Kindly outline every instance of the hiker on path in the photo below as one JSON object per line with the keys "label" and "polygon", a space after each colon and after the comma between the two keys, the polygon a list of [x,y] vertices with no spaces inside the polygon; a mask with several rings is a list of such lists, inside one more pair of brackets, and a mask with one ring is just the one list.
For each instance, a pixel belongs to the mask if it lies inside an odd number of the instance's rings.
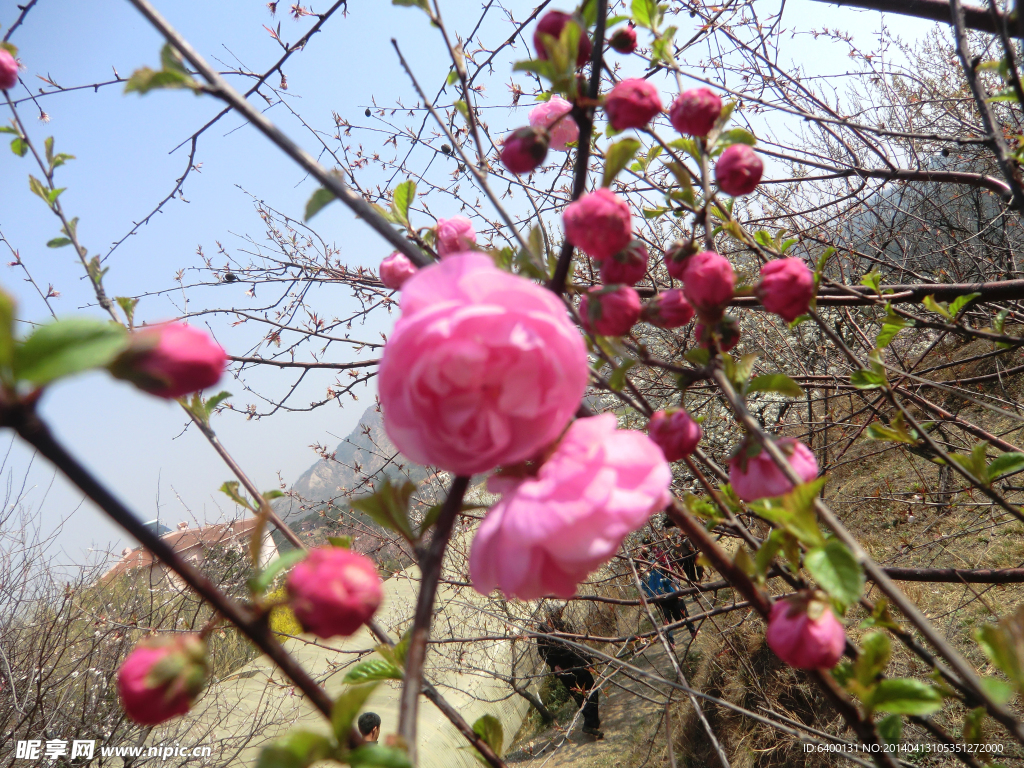
{"label": "hiker on path", "polygon": [[582,712],[584,722],[582,732],[601,740],[604,736],[600,728],[600,719],[598,709],[599,691],[594,688],[594,678],[589,668],[593,660],[583,652],[554,638],[544,636],[550,633],[569,633],[570,631],[561,617],[561,611],[548,612],[547,618],[537,628],[540,635],[537,639],[538,652],[550,669],[566,688]]}
{"label": "hiker on path", "polygon": [[376,744],[379,739],[381,728],[381,719],[378,714],[371,712],[365,712],[357,719],[357,727],[367,743]]}

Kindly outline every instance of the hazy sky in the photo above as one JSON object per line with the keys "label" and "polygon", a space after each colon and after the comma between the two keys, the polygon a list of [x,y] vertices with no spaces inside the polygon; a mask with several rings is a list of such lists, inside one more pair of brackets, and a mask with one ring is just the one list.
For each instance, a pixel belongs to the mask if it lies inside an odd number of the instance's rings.
{"label": "hazy sky", "polygon": [[[91,253],[104,254],[164,197],[185,168],[186,149],[168,153],[221,109],[219,101],[182,92],[157,92],[143,98],[123,95],[120,85],[40,97],[50,123],[39,122],[31,102],[18,107],[35,143],[53,134],[57,149],[78,158],[57,172],[65,211],[80,218],[78,232]],[[172,526],[181,519],[215,520],[233,510],[217,489],[231,475],[195,430],[181,434],[186,418],[176,405],[158,401],[98,373],[64,382],[45,395],[43,413],[66,444],[145,520],[157,514]],[[175,201],[112,254],[105,283],[110,296],[169,289],[178,270],[198,265],[197,245],[210,256],[219,240],[230,250],[241,246],[241,234],[262,238],[263,227],[245,191],[297,219],[314,187],[293,164],[255,131],[229,115],[201,138],[197,160],[203,167],[185,185],[186,202]],[[395,36],[427,91],[435,94],[448,71],[438,37],[418,10],[350,0],[348,17],[336,16],[285,69],[293,105],[319,129],[332,128],[331,111],[366,125],[362,110],[369,104],[415,103],[416,99],[388,41]],[[162,40],[125,0],[40,0],[11,40],[20,47],[24,82],[36,90],[42,75],[65,87],[99,83],[157,62]],[[233,413],[215,419],[223,441],[261,488],[296,479],[316,458],[308,446],[317,442],[333,446],[349,432],[373,398],[373,390],[363,388],[357,401],[250,422]],[[282,39],[294,42],[313,21],[291,19],[284,1],[273,21],[263,0],[157,0],[156,5],[206,59],[223,68],[241,65],[263,73],[282,53],[264,27],[280,23]],[[53,303],[59,314],[96,314],[92,294],[70,249],[50,250],[43,244],[57,235],[58,222],[28,189],[27,175],[39,171],[0,146],[0,229],[44,288],[51,283],[62,295]],[[788,0],[783,27],[843,29],[868,48],[882,16],[803,0]],[[348,264],[375,267],[388,250],[381,240],[336,203],[313,222],[323,238],[340,244]],[[74,560],[91,547],[120,549],[123,534],[86,503],[68,521],[57,541]],[[38,459],[32,469],[27,506],[41,511],[41,528],[51,530],[80,504],[80,495],[59,478],[42,504],[53,471]],[[813,73],[843,71],[848,64],[845,47],[799,37],[783,55]],[[48,313],[18,268],[2,268],[0,284],[18,297],[24,318],[41,321]],[[137,317],[151,321],[179,315],[181,295],[144,298]],[[481,2],[441,2],[450,25],[465,34],[479,16]],[[317,150],[309,134],[281,108],[267,114],[309,150]],[[232,331],[219,320],[211,326],[231,353],[244,352],[247,331]],[[224,306],[248,306],[242,283],[217,288],[225,293],[209,300]],[[498,14],[482,33],[489,47],[508,37],[510,26]],[[519,110],[487,115],[492,127],[525,122],[526,101]],[[901,18],[890,21],[906,40],[921,36],[928,25]],[[19,478],[31,455],[16,443],[6,467]],[[0,22],[5,30],[17,18],[16,0],[0,0]],[[221,384],[244,403],[246,393],[229,375]],[[489,82],[496,88],[508,82],[508,66]],[[312,384],[321,391],[333,377],[323,375]],[[339,296],[335,314],[343,315],[348,296]],[[765,3],[764,13],[777,12],[778,3]],[[11,96],[22,100],[28,93],[20,86]],[[369,328],[361,338],[377,338],[377,328]],[[0,244],[2,262],[11,261],[5,246]],[[438,216],[457,213],[437,207]],[[262,382],[274,387],[274,373]]]}

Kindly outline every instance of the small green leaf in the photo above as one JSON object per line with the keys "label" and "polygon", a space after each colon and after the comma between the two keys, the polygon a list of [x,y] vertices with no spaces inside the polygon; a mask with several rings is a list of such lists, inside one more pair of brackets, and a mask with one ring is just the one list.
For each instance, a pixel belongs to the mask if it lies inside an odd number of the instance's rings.
{"label": "small green leaf", "polygon": [[256,763],[256,768],[304,768],[331,755],[336,746],[334,742],[324,735],[306,731],[294,731],[287,734],[284,738],[265,747],[261,751]]}
{"label": "small green leaf", "polygon": [[13,153],[20,157],[24,157],[27,153],[29,149],[29,144],[20,136],[13,139],[10,145]]}
{"label": "small green leaf", "polygon": [[789,377],[781,373],[776,373],[759,376],[751,380],[747,387],[747,393],[760,392],[776,392],[789,397],[802,397],[804,393],[799,384]]}
{"label": "small green leaf", "polygon": [[399,220],[408,226],[409,222],[409,210],[416,197],[416,184],[412,180],[408,180],[396,186],[393,196],[393,204],[392,208]]}
{"label": "small green leaf", "polygon": [[693,364],[703,366],[707,365],[710,359],[710,352],[707,348],[699,347],[688,349],[684,354],[685,359]]}
{"label": "small green leaf", "polygon": [[256,511],[250,502],[239,493],[239,485],[238,481],[227,481],[218,489],[223,493],[233,500],[232,501],[242,507],[254,512]]}
{"label": "small green leaf", "polygon": [[350,688],[342,693],[335,701],[332,711],[331,719],[334,732],[339,741],[346,743],[354,721],[367,700],[379,683],[369,684]]}
{"label": "small green leaf", "polygon": [[379,745],[364,745],[350,752],[345,758],[349,765],[356,768],[413,768],[407,754],[400,749]]}
{"label": "small green leaf", "polygon": [[143,95],[154,89],[173,88],[184,88],[193,90],[197,95],[201,92],[201,87],[188,71],[180,55],[170,44],[165,44],[161,50],[161,57],[162,69],[158,71],[145,67],[135,70],[127,82],[125,88],[125,93],[135,92]]}
{"label": "small green leaf", "polygon": [[891,745],[895,745],[900,743],[902,738],[902,717],[897,714],[890,714],[877,723],[877,728],[879,735],[886,744]]}
{"label": "small green leaf", "polygon": [[982,691],[991,699],[1000,705],[1005,704],[1013,697],[1014,693],[1013,686],[999,678],[987,676],[982,676],[980,679]]}
{"label": "small green leaf", "polygon": [[57,379],[92,369],[101,368],[110,364],[125,347],[127,342],[127,333],[122,326],[107,321],[91,318],[74,318],[49,323],[38,328],[15,350],[15,374],[18,379],[28,381],[37,386],[45,385]]}
{"label": "small green leaf", "polygon": [[858,682],[867,687],[875,683],[878,676],[884,672],[891,658],[891,644],[886,634],[881,631],[873,631],[865,634],[860,641],[861,652],[853,666],[855,676]]}
{"label": "small green leaf", "polygon": [[830,539],[825,545],[808,551],[805,557],[805,566],[820,587],[834,599],[847,607],[857,602],[862,594],[865,579],[863,569],[846,546],[837,539]]}
{"label": "small green leaf", "polygon": [[958,296],[949,306],[949,314],[955,319],[967,305],[975,299],[981,296],[981,294],[976,292]]}
{"label": "small green leaf", "polygon": [[918,715],[927,715],[935,712],[942,708],[943,697],[938,689],[919,680],[898,678],[881,680],[868,697],[864,704],[872,710],[895,714]]}
{"label": "small green leaf", "polygon": [[818,525],[814,502],[828,478],[823,477],[800,485],[781,497],[762,499],[752,503],[751,510],[790,533],[799,541],[809,547],[822,547],[825,542]]}
{"label": "small green leaf", "polygon": [[52,204],[49,200],[49,191],[45,185],[40,180],[29,174],[29,182],[30,190],[46,202],[52,207]]}
{"label": "small green leaf", "polygon": [[66,237],[60,237],[49,240],[45,245],[50,248],[59,248],[67,246],[72,244],[72,240]]}
{"label": "small green leaf", "polygon": [[249,579],[248,584],[251,591],[256,594],[262,594],[273,582],[279,574],[304,560],[309,555],[307,550],[291,550],[280,555],[269,563],[265,569],[257,576]]}
{"label": "small green leaf", "polygon": [[392,485],[390,478],[386,478],[372,495],[356,499],[351,502],[352,507],[367,514],[376,522],[385,528],[399,532],[410,542],[416,541],[409,518],[409,501],[416,488],[414,483],[407,481],[400,486]]}
{"label": "small green leaf", "polygon": [[926,308],[952,321],[953,317],[949,310],[948,305],[944,302],[936,302],[934,295],[924,296],[923,303]]}
{"label": "small green leaf", "polygon": [[656,0],[632,0],[631,5],[632,18],[636,24],[648,29],[656,29],[660,18],[660,12]]}
{"label": "small green leaf", "polygon": [[874,371],[862,370],[851,372],[850,379],[851,383],[856,389],[866,390],[875,389],[886,386],[887,381],[884,375]]}
{"label": "small green leaf", "polygon": [[328,543],[332,546],[350,550],[354,539],[352,536],[335,536],[333,537],[327,537]]}
{"label": "small green leaf", "polygon": [[985,707],[978,707],[968,712],[964,719],[962,734],[964,742],[968,744],[980,744],[982,740],[982,727],[986,712]]}
{"label": "small green leaf", "polygon": [[[222,391],[217,394],[203,401],[203,405],[208,421],[209,417],[222,402],[231,397],[231,393],[226,391]],[[273,491],[269,493],[275,493],[279,495],[284,495],[279,491]]]}
{"label": "small green leaf", "polygon": [[975,630],[975,638],[986,655],[995,667],[1005,674],[1018,691],[1024,693],[1024,604],[1021,604],[1015,613],[1004,617],[998,623],[984,625]]}
{"label": "small green leaf", "polygon": [[861,280],[861,284],[870,288],[877,293],[880,293],[881,274],[875,269],[870,270]]}
{"label": "small green leaf", "polygon": [[1006,475],[1014,473],[1024,469],[1024,453],[1016,452],[1008,452],[1000,455],[989,464],[987,468],[987,479],[990,484],[996,480]]}
{"label": "small green leaf", "polygon": [[770,534],[762,543],[755,554],[754,560],[755,574],[763,577],[767,572],[776,555],[783,549],[784,543],[784,537],[788,535],[785,531],[776,528],[771,530]]}
{"label": "small green leaf", "polygon": [[628,372],[633,366],[637,364],[637,361],[633,359],[626,359],[622,364],[615,368],[609,380],[609,387],[615,391],[620,391],[624,388],[626,381],[626,376]]}
{"label": "small green leaf", "polygon": [[385,659],[373,658],[358,664],[346,673],[343,682],[352,684],[391,679],[403,679],[403,670],[395,664]]}
{"label": "small green leaf", "polygon": [[473,723],[473,730],[492,750],[496,754],[500,755],[501,753],[504,741],[503,728],[499,719],[491,714],[484,714]]}
{"label": "small green leaf", "polygon": [[745,144],[749,146],[754,146],[757,142],[756,137],[748,131],[742,128],[735,128],[728,131],[723,132],[718,139],[718,143],[724,147],[734,144]]}
{"label": "small green leaf", "polygon": [[308,201],[305,208],[304,220],[308,221],[327,205],[336,199],[333,193],[326,188],[322,187],[315,191]]}
{"label": "small green leaf", "polygon": [[14,358],[16,354],[14,332],[14,325],[16,317],[16,304],[13,298],[6,291],[0,290],[0,377],[5,383],[12,384]]}
{"label": "small green leaf", "polygon": [[602,187],[609,187],[619,172],[626,167],[642,146],[639,140],[631,138],[626,138],[610,146],[605,152],[605,168],[602,183]]}

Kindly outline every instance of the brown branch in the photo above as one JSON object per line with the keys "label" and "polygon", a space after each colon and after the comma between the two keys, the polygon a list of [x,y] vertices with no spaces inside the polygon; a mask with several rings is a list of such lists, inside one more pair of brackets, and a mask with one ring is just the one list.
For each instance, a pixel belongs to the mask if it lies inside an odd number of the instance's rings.
{"label": "brown branch", "polygon": [[[847,7],[851,7],[909,16],[950,24],[951,12],[949,3],[938,0],[815,0],[820,2]],[[964,23],[968,28],[991,33],[998,33],[997,23],[1010,23],[1012,29],[1017,29],[1017,36],[1022,36],[1019,28],[1006,15],[998,13],[995,20],[986,8],[970,7],[963,7]]]}

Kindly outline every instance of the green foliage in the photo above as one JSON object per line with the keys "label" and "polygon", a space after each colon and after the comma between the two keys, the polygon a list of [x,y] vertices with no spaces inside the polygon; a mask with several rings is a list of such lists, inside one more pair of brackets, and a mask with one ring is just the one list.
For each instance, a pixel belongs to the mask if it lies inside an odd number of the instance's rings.
{"label": "green foliage", "polygon": [[775,392],[788,397],[803,397],[803,390],[797,382],[782,373],[775,373],[754,377],[746,387],[746,394],[757,392]]}
{"label": "green foliage", "polygon": [[345,683],[354,684],[391,679],[403,679],[403,670],[393,662],[386,659],[371,659],[358,664],[348,671],[343,679]]}
{"label": "green foliage", "polygon": [[333,706],[331,719],[334,733],[338,740],[344,743],[347,739],[353,724],[361,709],[378,684],[374,683],[367,685],[361,685],[347,689],[337,698]]}
{"label": "green foliage", "polygon": [[903,413],[899,411],[888,426],[875,422],[868,426],[866,433],[869,438],[876,440],[897,442],[916,445],[921,442],[916,431],[907,427]]}
{"label": "green foliage", "polygon": [[926,308],[935,313],[950,321],[955,321],[960,313],[968,304],[981,295],[980,293],[971,293],[957,297],[952,304],[936,301],[934,295],[927,296],[923,299],[923,303]]}
{"label": "green foliage", "polygon": [[975,638],[985,654],[994,666],[1007,676],[1010,682],[1020,693],[1024,694],[1024,603],[1014,613],[1004,617],[994,624],[989,624],[979,627],[975,632]]}
{"label": "green foliage", "polygon": [[125,85],[125,93],[135,92],[143,95],[154,89],[190,89],[198,96],[202,91],[202,85],[191,76],[178,52],[169,44],[165,44],[161,50],[161,70],[156,70],[146,67],[135,70]]}
{"label": "green foliage", "polygon": [[863,590],[865,579],[863,569],[846,546],[837,539],[832,538],[823,546],[809,549],[804,558],[805,566],[820,587],[834,600],[846,609],[858,601]]}
{"label": "green foliage", "polygon": [[396,218],[407,227],[410,227],[409,210],[416,196],[416,184],[412,180],[408,180],[396,186],[393,196],[392,210]]}
{"label": "green foliage", "polygon": [[406,753],[401,750],[381,745],[364,745],[348,753],[345,758],[346,762],[354,768],[368,767],[377,768],[412,768],[412,765]]}
{"label": "green foliage", "polygon": [[641,142],[633,138],[626,138],[611,145],[605,152],[605,165],[602,183],[602,187],[609,187],[617,176],[631,161],[641,147]]}
{"label": "green foliage", "polygon": [[895,745],[901,742],[902,736],[902,717],[897,714],[890,714],[877,723],[877,730],[882,739],[886,744]]}
{"label": "green foliage", "polygon": [[940,690],[919,680],[907,678],[886,679],[879,682],[863,702],[869,711],[879,711],[894,714],[917,715],[929,715],[941,709],[943,700]]}
{"label": "green foliage", "polygon": [[306,204],[304,214],[304,220],[309,221],[321,210],[336,199],[335,194],[326,188],[322,187],[315,191]]}
{"label": "green foliage", "polygon": [[109,365],[127,345],[127,333],[122,326],[106,321],[90,318],[73,318],[51,322],[39,327],[23,342],[14,349],[14,372],[16,377],[37,386],[43,386],[61,378]]}
{"label": "green foliage", "polygon": [[263,748],[257,760],[256,768],[305,768],[315,762],[331,756],[336,750],[336,745],[333,740],[321,734],[301,730],[290,732],[283,738]]}
{"label": "green foliage", "polygon": [[[491,714],[484,714],[473,723],[473,730],[492,750],[496,754],[500,756],[504,741],[503,727],[499,719]],[[478,753],[477,757],[483,764],[487,764]]]}
{"label": "green foliage", "polygon": [[751,510],[791,534],[801,543],[809,547],[824,547],[825,540],[818,526],[816,513],[814,509],[814,501],[827,479],[818,478],[808,483],[801,484],[784,496],[759,500],[751,504]]}
{"label": "green foliage", "polygon": [[415,543],[417,538],[413,532],[409,514],[410,498],[417,488],[414,483],[407,481],[400,486],[393,485],[390,478],[385,478],[372,495],[359,498],[350,502],[353,508],[365,513],[384,528],[398,532],[410,542]]}
{"label": "green foliage", "polygon": [[303,550],[292,550],[279,556],[269,563],[267,567],[256,576],[249,580],[249,587],[254,594],[260,594],[270,587],[279,574],[299,563],[307,557],[309,551]]}

